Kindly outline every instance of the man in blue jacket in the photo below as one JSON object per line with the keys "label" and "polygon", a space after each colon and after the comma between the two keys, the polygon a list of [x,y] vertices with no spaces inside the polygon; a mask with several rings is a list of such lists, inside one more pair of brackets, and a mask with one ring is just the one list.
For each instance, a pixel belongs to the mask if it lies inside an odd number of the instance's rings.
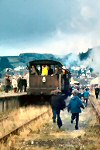
{"label": "man in blue jacket", "polygon": [[85,103],[85,107],[87,107],[88,101],[90,94],[88,88],[86,88],[83,94],[83,98]]}
{"label": "man in blue jacket", "polygon": [[83,106],[81,99],[77,96],[79,92],[79,91],[75,89],[76,90],[73,90],[72,94],[73,92],[73,96],[70,101],[68,105],[68,113],[70,110],[72,114],[71,119],[71,123],[73,123],[74,119],[76,119],[76,123],[75,128],[77,131],[79,127],[78,128],[79,117],[79,113],[81,113],[81,108],[85,109],[84,108],[84,104]]}

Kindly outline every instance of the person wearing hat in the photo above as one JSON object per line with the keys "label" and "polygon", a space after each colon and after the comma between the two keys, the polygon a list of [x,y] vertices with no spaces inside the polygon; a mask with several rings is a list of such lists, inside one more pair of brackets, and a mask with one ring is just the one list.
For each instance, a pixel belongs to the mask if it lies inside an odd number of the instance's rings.
{"label": "person wearing hat", "polygon": [[75,89],[76,90],[73,90],[72,94],[73,92],[73,96],[70,101],[68,105],[68,113],[70,110],[72,114],[71,117],[71,122],[72,124],[75,119],[76,119],[76,123],[75,128],[77,131],[79,127],[78,128],[79,117],[79,113],[81,113],[81,108],[85,109],[84,108],[84,105],[83,105],[81,100],[78,96],[79,91]]}
{"label": "person wearing hat", "polygon": [[67,71],[64,65],[62,68],[62,92],[66,95],[66,99],[68,97],[69,93],[69,79]]}
{"label": "person wearing hat", "polygon": [[57,90],[51,91],[51,96],[52,94],[51,99],[51,106],[53,115],[52,119],[53,117],[53,122],[56,123],[56,118],[57,120],[57,124],[59,128],[62,126],[62,121],[60,115],[60,111],[64,109],[66,107],[64,99],[65,99],[64,95],[62,95],[60,90],[59,89]]}

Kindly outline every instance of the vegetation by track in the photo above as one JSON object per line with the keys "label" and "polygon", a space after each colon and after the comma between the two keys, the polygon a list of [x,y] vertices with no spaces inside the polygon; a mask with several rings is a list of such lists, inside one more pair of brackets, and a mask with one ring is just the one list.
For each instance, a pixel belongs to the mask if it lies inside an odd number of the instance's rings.
{"label": "vegetation by track", "polygon": [[[71,124],[70,121],[71,114],[66,111],[68,110],[65,110],[61,112],[61,116],[63,123],[63,125],[61,129],[58,128],[57,125],[52,122],[52,116],[48,115],[48,117],[47,118],[47,114],[41,119],[30,125],[23,130],[17,135],[11,136],[8,141],[7,139],[7,144],[9,147],[10,148],[14,150],[45,150],[43,149],[48,150],[46,149],[53,150],[99,150],[100,148],[100,139],[99,141],[100,133],[100,124],[97,122],[96,117],[91,105],[89,103],[88,107],[85,108],[80,115],[79,128],[79,130],[75,130],[75,123]],[[5,145],[1,145],[4,149],[6,146],[6,142]]]}
{"label": "vegetation by track", "polygon": [[[23,129],[23,127],[27,126],[28,125],[32,122],[36,121],[37,120],[41,117],[45,115],[47,113],[49,113],[50,109],[49,111],[49,107],[45,106],[39,107],[31,107],[33,106],[30,107],[21,109],[20,107],[20,110],[17,110],[11,114],[13,116],[8,116],[10,117],[5,119],[9,119],[5,121],[4,119],[0,124],[0,128],[2,129],[0,136],[0,142],[6,142],[9,137],[13,134],[15,134],[19,132],[19,131]],[[15,122],[16,121],[18,122]],[[7,130],[8,129],[10,130]]]}
{"label": "vegetation by track", "polygon": [[[63,123],[63,125],[60,131],[56,124],[53,124],[52,119],[51,113],[45,113],[44,111],[44,115],[41,117],[36,116],[39,119],[35,119],[35,122],[27,124],[27,126],[23,128],[22,126],[18,131],[16,127],[16,129],[15,134],[3,139],[7,142],[5,143],[1,143],[0,147],[2,147],[2,149],[0,150],[9,150],[9,149],[16,150],[42,150],[46,149],[53,150],[99,150],[100,148],[100,139],[99,141],[100,133],[100,124],[97,119],[96,115],[98,114],[95,110],[96,106],[97,106],[95,102],[93,100],[91,96],[90,98],[90,102],[88,106],[88,107],[85,108],[80,115],[79,128],[80,126],[79,130],[75,130],[75,123],[71,124],[70,121],[71,114],[66,111],[68,110],[65,110],[61,112],[61,116]],[[92,104],[94,105],[92,108]],[[8,146],[8,149],[6,149],[7,148]]]}
{"label": "vegetation by track", "polygon": [[97,118],[97,120],[99,123],[100,125],[100,101],[98,104],[98,100],[95,100],[95,97],[92,95],[90,99],[90,103],[93,109],[96,114]]}

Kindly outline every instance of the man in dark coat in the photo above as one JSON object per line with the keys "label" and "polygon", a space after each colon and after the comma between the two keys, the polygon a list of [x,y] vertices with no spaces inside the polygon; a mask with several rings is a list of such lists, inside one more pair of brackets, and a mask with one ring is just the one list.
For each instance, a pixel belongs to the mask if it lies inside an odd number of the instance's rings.
{"label": "man in dark coat", "polygon": [[95,93],[96,99],[98,99],[99,93],[100,90],[98,86],[95,88]]}
{"label": "man in dark coat", "polygon": [[11,88],[11,84],[10,77],[9,75],[6,75],[5,80],[5,92],[8,93],[8,92]]}
{"label": "man in dark coat", "polygon": [[26,92],[27,82],[27,81],[23,76],[22,79],[22,85],[24,92]]}
{"label": "man in dark coat", "polygon": [[60,115],[60,111],[64,109],[65,108],[65,104],[64,97],[65,99],[64,95],[62,95],[60,90],[56,90],[51,92],[52,96],[51,99],[51,104],[53,115],[53,122],[56,122],[56,116],[57,118],[57,124],[59,128],[62,126],[62,121]]}
{"label": "man in dark coat", "polygon": [[22,92],[22,85],[23,87],[22,82],[22,78],[20,74],[17,80],[17,82],[18,92]]}
{"label": "man in dark coat", "polygon": [[48,67],[48,75],[53,75],[53,70],[49,64]]}

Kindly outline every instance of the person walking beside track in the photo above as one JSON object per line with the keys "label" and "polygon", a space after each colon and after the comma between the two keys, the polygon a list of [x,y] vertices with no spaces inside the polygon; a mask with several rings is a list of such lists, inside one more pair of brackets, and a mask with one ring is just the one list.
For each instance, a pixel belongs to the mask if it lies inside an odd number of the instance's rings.
{"label": "person walking beside track", "polygon": [[82,94],[79,88],[77,88],[78,92],[78,95],[77,95],[82,101],[83,94],[83,92]]}
{"label": "person walking beside track", "polygon": [[100,90],[98,86],[96,86],[95,91],[95,95],[97,100],[99,95]]}
{"label": "person walking beside track", "polygon": [[62,69],[62,90],[64,94],[65,92],[66,98],[70,95],[70,90],[69,89],[70,85],[69,78],[69,73],[65,66],[63,66]]}
{"label": "person walking beside track", "polygon": [[85,109],[84,108],[84,105],[83,105],[81,100],[78,96],[79,91],[75,89],[76,90],[73,90],[72,94],[73,92],[73,96],[70,101],[67,107],[68,107],[68,113],[70,110],[72,114],[71,117],[71,123],[73,123],[74,119],[76,119],[76,123],[75,128],[77,131],[79,129],[78,125],[79,121],[79,113],[81,113],[81,108]]}
{"label": "person walking beside track", "polygon": [[87,107],[88,101],[90,94],[88,89],[87,87],[83,93],[83,98],[85,103],[85,107]]}
{"label": "person walking beside track", "polygon": [[51,96],[52,94],[51,99],[51,106],[53,115],[52,119],[53,117],[53,122],[56,123],[56,117],[57,119],[57,124],[59,128],[62,126],[62,121],[60,115],[60,111],[64,109],[66,106],[64,99],[65,99],[64,95],[62,95],[60,90],[53,90],[55,91],[51,91]]}

